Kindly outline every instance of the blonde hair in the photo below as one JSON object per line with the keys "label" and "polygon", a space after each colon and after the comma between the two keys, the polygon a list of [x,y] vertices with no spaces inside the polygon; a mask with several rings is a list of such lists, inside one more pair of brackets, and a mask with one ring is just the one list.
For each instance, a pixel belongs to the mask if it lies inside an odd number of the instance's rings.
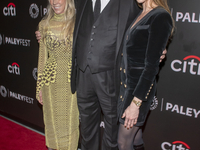
{"label": "blonde hair", "polygon": [[[64,20],[62,24],[63,24],[62,33],[64,33],[64,39],[66,40],[67,35],[68,36],[72,36],[74,28],[75,20],[75,12],[76,14],[75,9],[74,0],[66,0],[66,3],[64,13]],[[47,9],[47,13],[42,20],[43,20],[44,24],[43,28],[43,33],[41,34],[45,35],[45,34],[48,29],[49,23],[54,14],[54,11],[51,6],[50,1],[51,0],[48,0],[49,4],[48,2]],[[44,36],[42,38],[44,41]]]}

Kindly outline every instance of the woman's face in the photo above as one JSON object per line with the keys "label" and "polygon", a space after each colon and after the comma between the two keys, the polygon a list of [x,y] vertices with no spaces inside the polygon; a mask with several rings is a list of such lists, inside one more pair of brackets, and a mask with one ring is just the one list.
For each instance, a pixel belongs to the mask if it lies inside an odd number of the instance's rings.
{"label": "woman's face", "polygon": [[66,2],[66,0],[49,0],[52,8],[56,14],[60,14],[64,13]]}

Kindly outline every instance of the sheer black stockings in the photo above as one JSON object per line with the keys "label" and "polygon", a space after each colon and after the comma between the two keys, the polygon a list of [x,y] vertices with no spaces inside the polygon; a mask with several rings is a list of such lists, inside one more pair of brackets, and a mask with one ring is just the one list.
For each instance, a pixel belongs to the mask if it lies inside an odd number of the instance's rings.
{"label": "sheer black stockings", "polygon": [[143,147],[142,130],[140,127],[133,126],[132,128],[128,129],[123,126],[125,125],[120,124],[119,128],[118,137],[118,146],[119,150],[134,150],[134,146],[135,148],[135,150],[137,150],[137,146],[139,148]]}

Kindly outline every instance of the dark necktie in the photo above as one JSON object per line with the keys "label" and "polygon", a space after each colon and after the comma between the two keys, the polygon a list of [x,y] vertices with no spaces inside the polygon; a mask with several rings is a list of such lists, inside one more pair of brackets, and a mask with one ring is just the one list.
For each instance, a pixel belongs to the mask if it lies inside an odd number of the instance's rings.
{"label": "dark necktie", "polygon": [[95,6],[94,9],[94,23],[96,21],[99,16],[101,8],[101,0],[96,0]]}

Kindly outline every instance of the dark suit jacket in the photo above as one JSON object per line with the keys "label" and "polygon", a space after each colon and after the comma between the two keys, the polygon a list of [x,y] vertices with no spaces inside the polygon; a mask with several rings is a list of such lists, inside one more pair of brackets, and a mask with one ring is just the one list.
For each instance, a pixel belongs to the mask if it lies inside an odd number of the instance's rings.
{"label": "dark suit jacket", "polygon": [[[115,79],[116,87],[117,90],[119,86],[118,84],[120,79],[119,78],[119,65],[121,58],[121,56],[119,56],[121,49],[122,42],[124,35],[124,33],[132,21],[137,15],[139,11],[139,9],[135,1],[133,0],[120,0],[119,9],[119,18],[118,22],[116,47],[115,60],[116,65],[115,66],[116,75]],[[77,13],[76,16],[76,20],[74,32],[73,44],[72,61],[72,65],[71,84],[71,88],[73,94],[76,90],[77,69],[76,58],[76,41],[78,36],[78,32],[80,23],[82,20],[82,15],[84,10],[88,8],[85,8],[86,2],[89,0],[78,0],[74,2],[76,3],[76,9]]]}

